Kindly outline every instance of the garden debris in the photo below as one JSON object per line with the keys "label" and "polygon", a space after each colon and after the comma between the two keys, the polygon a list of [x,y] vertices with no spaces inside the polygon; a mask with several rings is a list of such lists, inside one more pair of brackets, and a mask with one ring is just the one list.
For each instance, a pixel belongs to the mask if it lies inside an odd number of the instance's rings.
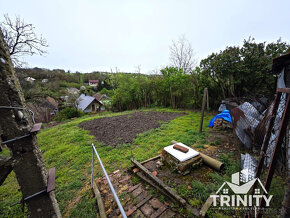
{"label": "garden debris", "polygon": [[[209,209],[213,202],[213,198],[212,197],[208,197],[208,198],[204,204],[200,211],[200,217],[205,217],[207,210]],[[212,193],[210,194],[212,195],[216,195],[216,193],[214,192]]]}
{"label": "garden debris", "polygon": [[[191,206],[181,197],[177,194],[168,186],[165,183],[155,176],[146,168],[140,163],[132,158],[131,160],[133,164],[139,168],[142,172],[143,173],[139,172],[136,174],[142,179],[147,182],[158,190],[163,194],[170,197],[170,199],[173,199],[181,205],[186,208],[193,214],[196,216],[199,216],[199,211]],[[166,209],[165,205],[164,207],[165,208],[161,207],[153,214],[152,215],[153,217],[157,217],[161,215]]]}
{"label": "garden debris", "polygon": [[97,200],[97,202],[99,213],[101,218],[105,218],[107,217],[106,214],[104,207],[104,204],[99,190],[95,182],[93,182],[93,187],[92,189],[93,193]]}
{"label": "garden debris", "polygon": [[[221,162],[217,160],[206,155],[199,152],[199,155],[204,163],[212,168],[216,170],[222,170],[224,166],[225,165]],[[200,164],[198,165],[192,165],[192,168],[194,168],[200,165]],[[174,144],[176,143],[177,143],[177,142],[173,140],[170,142]]]}
{"label": "garden debris", "polygon": [[200,155],[204,163],[212,168],[216,170],[218,170],[218,171],[223,169],[224,165],[223,163],[219,161],[204,154],[200,153]]}
{"label": "garden debris", "polygon": [[[186,208],[193,214],[197,217],[199,215],[199,211],[191,206],[181,197],[174,191],[162,181],[151,173],[149,170],[140,163],[132,158],[131,160],[133,164],[139,168],[142,172],[143,173],[139,172],[136,174],[142,179],[147,182],[158,190],[163,194],[181,205]],[[155,217],[159,216],[162,212],[163,213],[166,208],[164,205],[165,208],[160,207],[152,216]]]}
{"label": "garden debris", "polygon": [[209,127],[213,127],[215,128],[219,127],[228,128],[232,128],[232,124],[231,126],[232,120],[229,110],[223,110],[225,111],[221,111],[223,112],[219,114],[212,118],[209,124]]}
{"label": "garden debris", "polygon": [[[172,145],[165,147],[162,151],[161,158],[162,162],[166,163],[168,165],[173,169],[184,175],[188,174],[189,173],[191,169],[195,168],[201,165],[202,161],[201,157],[198,152],[191,148],[181,143],[174,142],[174,145]],[[186,153],[182,153],[184,152],[174,149],[175,144],[176,145],[177,145],[184,148],[188,150],[188,152]]]}
{"label": "garden debris", "polygon": [[231,123],[221,118],[217,118],[214,122],[213,128],[217,128],[228,129],[232,129],[232,127],[233,127]]}
{"label": "garden debris", "polygon": [[[134,185],[130,175],[126,171],[118,172],[116,173],[111,173],[109,176],[114,187],[117,192],[124,209],[128,217],[146,217],[145,214],[152,214],[149,216],[160,217],[167,217],[167,213],[168,214],[175,217],[181,217],[177,214],[177,209],[171,207],[173,201],[170,197],[165,199],[171,204],[161,202],[157,195],[150,195],[147,191],[147,187],[141,183]],[[113,200],[113,196],[107,183],[105,183],[106,180],[104,176],[95,180],[100,188],[100,191],[105,203],[104,205],[106,213],[104,214],[110,217],[121,217],[120,211],[116,204]],[[123,181],[126,180],[126,184],[120,183],[120,181]],[[149,211],[143,209],[147,208],[153,208]],[[140,174],[142,172],[137,172],[136,175]],[[159,192],[165,196],[166,196],[163,192]],[[148,205],[145,208],[144,205]]]}
{"label": "garden debris", "polygon": [[159,168],[163,166],[164,165],[162,161],[157,161],[156,163],[156,167]]}
{"label": "garden debris", "polygon": [[245,183],[255,178],[256,171],[257,165],[257,160],[248,153],[244,154],[241,154],[241,169],[242,167],[241,176],[241,181],[243,181]]}

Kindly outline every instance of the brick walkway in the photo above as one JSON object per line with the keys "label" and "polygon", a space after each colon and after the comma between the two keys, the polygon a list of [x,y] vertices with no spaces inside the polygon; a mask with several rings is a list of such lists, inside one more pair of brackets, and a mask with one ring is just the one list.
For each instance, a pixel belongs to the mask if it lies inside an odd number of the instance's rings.
{"label": "brick walkway", "polygon": [[[147,217],[154,218],[158,217],[162,218],[179,217],[183,217],[173,211],[175,210],[170,207],[170,201],[163,201],[163,203],[158,199],[158,195],[148,193],[145,184],[141,182],[134,186],[131,176],[126,171],[120,172],[122,171],[118,170],[109,175],[109,176],[114,187],[117,193],[125,211],[128,217],[134,217],[138,218]],[[97,178],[96,182],[100,190],[105,206],[106,213],[108,217],[122,217],[118,208],[114,200],[105,177]]]}

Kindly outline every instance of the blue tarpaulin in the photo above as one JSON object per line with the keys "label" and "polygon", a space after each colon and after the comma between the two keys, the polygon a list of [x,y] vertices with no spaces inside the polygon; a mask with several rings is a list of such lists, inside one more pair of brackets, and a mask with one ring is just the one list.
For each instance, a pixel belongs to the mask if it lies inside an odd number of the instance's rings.
{"label": "blue tarpaulin", "polygon": [[221,111],[223,112],[217,115],[213,118],[211,120],[209,124],[209,127],[213,127],[214,126],[214,122],[217,118],[221,118],[231,123],[232,123],[232,119],[230,114],[229,111],[230,110],[223,110],[225,111]]}

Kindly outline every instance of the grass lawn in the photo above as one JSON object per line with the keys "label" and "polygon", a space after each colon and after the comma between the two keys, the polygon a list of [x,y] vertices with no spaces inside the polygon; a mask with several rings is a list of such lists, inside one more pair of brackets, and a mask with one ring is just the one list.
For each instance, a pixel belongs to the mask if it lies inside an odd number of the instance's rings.
{"label": "grass lawn", "polygon": [[[117,116],[132,113],[133,111],[118,113],[106,113],[101,115],[85,116],[54,127],[41,130],[38,135],[38,142],[43,154],[47,169],[51,167],[56,167],[56,195],[60,208],[61,212],[64,217],[96,217],[96,206],[90,190],[91,143],[95,144],[99,154],[108,173],[109,173],[121,168],[125,168],[131,165],[130,159],[133,155],[136,160],[141,161],[150,158],[159,154],[163,147],[169,145],[171,140],[180,141],[197,149],[204,149],[210,146],[218,146],[222,143],[220,141],[208,142],[209,135],[207,126],[212,116],[205,116],[204,123],[204,132],[199,134],[200,113],[190,111],[186,111],[187,115],[173,120],[168,123],[163,123],[159,128],[150,130],[144,133],[138,135],[132,144],[126,144],[115,146],[105,146],[100,143],[86,131],[77,126],[81,122],[95,119],[106,116]],[[187,187],[181,184],[170,184],[183,198],[192,199],[189,203],[193,206],[200,205],[205,201],[211,192],[216,190],[225,180],[230,181],[230,175],[240,170],[240,160],[237,155],[230,152],[225,154],[220,154],[219,159],[224,162],[226,168],[224,172],[220,173],[215,172],[210,174],[208,183],[203,183],[197,179],[191,182],[192,189],[188,191]],[[13,202],[20,200],[21,194],[14,173],[11,173],[2,186],[0,186],[0,217],[23,217],[26,213],[22,213],[20,205],[9,207]],[[284,193],[283,180],[278,178],[273,180],[271,191],[275,194],[279,206]],[[96,159],[95,168],[95,177],[104,176]],[[208,214],[212,217],[219,216],[216,211],[210,210]],[[168,109],[159,109],[156,111],[181,112]],[[8,150],[4,149],[4,154],[9,154]],[[220,214],[222,218],[226,214]]]}
{"label": "grass lawn", "polygon": [[[130,159],[133,154],[135,159],[141,161],[147,159],[156,155],[173,140],[181,141],[187,144],[192,144],[204,139],[197,134],[199,128],[200,114],[187,111],[188,115],[173,120],[168,123],[164,123],[160,128],[150,130],[144,133],[138,135],[132,144],[120,145],[116,147],[108,146],[104,146],[99,142],[85,130],[79,128],[78,124],[82,122],[106,116],[116,116],[131,113],[131,111],[119,113],[109,113],[101,115],[90,116],[86,116],[54,127],[41,130],[38,135],[38,142],[42,152],[47,168],[56,167],[56,196],[63,216],[80,217],[96,217],[95,201],[91,195],[89,183],[90,181],[91,143],[94,143],[108,173],[120,168],[125,168],[131,165]],[[18,191],[18,185],[14,175],[12,172],[0,188],[0,213],[6,217],[23,217],[20,205],[9,208],[9,205],[21,198],[21,192]],[[103,176],[98,164],[96,163],[95,171],[97,176]],[[211,117],[205,116],[204,125],[205,130]],[[165,109],[160,109],[157,111],[163,111],[174,112],[173,110]]]}

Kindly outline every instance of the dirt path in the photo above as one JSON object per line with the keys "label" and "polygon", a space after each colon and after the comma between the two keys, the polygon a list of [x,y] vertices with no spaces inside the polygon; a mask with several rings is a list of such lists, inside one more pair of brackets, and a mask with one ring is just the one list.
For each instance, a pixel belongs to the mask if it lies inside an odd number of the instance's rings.
{"label": "dirt path", "polygon": [[181,116],[187,115],[184,113],[160,112],[146,111],[136,112],[125,115],[120,116],[108,117],[101,118],[90,121],[84,122],[79,124],[80,127],[84,129],[89,130],[91,135],[93,135],[98,139],[96,140],[103,143],[106,145],[116,145],[121,144],[132,143],[138,134],[148,131],[148,130],[157,128],[161,126],[163,122],[167,122]]}

